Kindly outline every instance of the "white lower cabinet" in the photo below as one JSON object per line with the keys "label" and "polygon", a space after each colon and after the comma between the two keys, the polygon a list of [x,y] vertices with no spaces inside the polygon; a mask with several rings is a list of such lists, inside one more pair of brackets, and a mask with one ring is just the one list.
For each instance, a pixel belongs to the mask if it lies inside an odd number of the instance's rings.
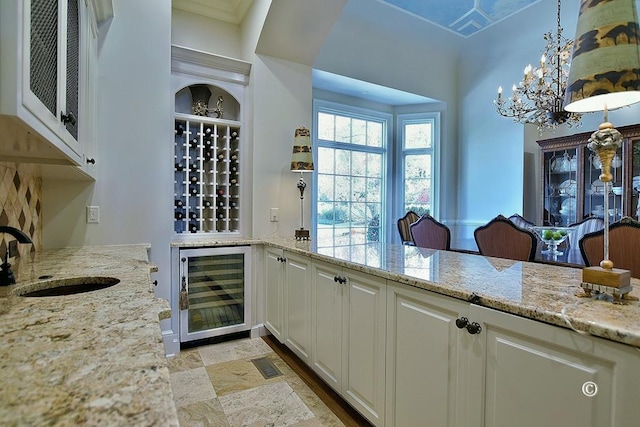
{"label": "white lower cabinet", "polygon": [[468,349],[469,339],[456,325],[456,320],[467,316],[469,304],[458,300],[402,285],[389,282],[387,297],[387,336],[386,425],[399,427],[412,426],[450,426],[463,425],[458,422],[464,391],[463,374],[465,366],[459,362]]}
{"label": "white lower cabinet", "polygon": [[635,348],[486,308],[472,305],[469,312],[469,320],[481,322],[483,331],[473,337],[478,350],[469,353],[470,379],[470,394],[475,389],[477,398],[471,401],[466,426],[566,426],[601,427],[608,426],[623,427],[640,425],[640,406],[637,401],[640,394],[640,351]]}
{"label": "white lower cabinet", "polygon": [[284,279],[285,275],[284,270],[284,250],[266,246],[265,252],[265,326],[282,344],[284,339]]}
{"label": "white lower cabinet", "polygon": [[373,424],[379,426],[384,425],[386,322],[386,280],[359,273],[328,263],[314,261],[312,266],[313,276],[312,317],[312,354],[311,365],[315,372],[340,394],[351,405]]}
{"label": "white lower cabinet", "polygon": [[311,272],[311,263],[309,258],[289,253],[280,249],[268,247],[265,250],[265,276],[266,289],[265,326],[280,342],[286,345],[300,358],[309,364],[311,352],[311,287],[312,283]]}
{"label": "white lower cabinet", "polygon": [[494,427],[561,426],[623,426],[638,425],[640,411],[636,401],[640,393],[640,352],[634,348],[512,315],[398,284],[388,283],[387,360],[387,393],[386,426],[490,426]]}

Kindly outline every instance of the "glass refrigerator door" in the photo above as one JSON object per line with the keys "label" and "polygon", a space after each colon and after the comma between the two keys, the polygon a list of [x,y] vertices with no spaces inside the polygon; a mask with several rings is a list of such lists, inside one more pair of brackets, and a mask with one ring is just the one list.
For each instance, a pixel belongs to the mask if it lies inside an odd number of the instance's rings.
{"label": "glass refrigerator door", "polygon": [[224,248],[180,250],[180,319],[181,341],[188,341],[222,335],[250,329],[249,281],[250,275],[249,247],[232,247]]}

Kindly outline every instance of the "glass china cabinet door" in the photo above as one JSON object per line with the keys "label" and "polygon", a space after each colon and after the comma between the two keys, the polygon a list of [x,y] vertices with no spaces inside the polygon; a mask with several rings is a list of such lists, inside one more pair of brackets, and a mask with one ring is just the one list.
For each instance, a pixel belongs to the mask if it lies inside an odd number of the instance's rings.
{"label": "glass china cabinet door", "polygon": [[630,173],[631,177],[631,191],[630,206],[631,216],[640,221],[640,199],[639,195],[640,191],[640,139],[631,140],[631,169]]}
{"label": "glass china cabinet door", "polygon": [[558,226],[566,226],[577,222],[577,175],[578,165],[577,148],[571,149],[543,152],[544,168],[544,215],[543,219],[546,224]]}
{"label": "glass china cabinet door", "polygon": [[[601,171],[601,166],[598,157],[585,146],[584,149],[584,187],[585,191],[584,208],[584,217],[593,216],[603,218],[605,214],[604,205],[604,196],[605,198],[604,184],[599,178]],[[612,162],[611,171],[613,178],[608,198],[609,202],[609,220],[612,222],[619,220],[624,214],[623,197],[623,172],[622,149],[619,149]]]}

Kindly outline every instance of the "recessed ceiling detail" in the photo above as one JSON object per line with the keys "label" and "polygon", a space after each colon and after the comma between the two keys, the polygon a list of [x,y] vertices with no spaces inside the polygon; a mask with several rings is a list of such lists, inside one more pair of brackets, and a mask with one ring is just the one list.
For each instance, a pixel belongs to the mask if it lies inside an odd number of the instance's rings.
{"label": "recessed ceiling detail", "polygon": [[380,1],[429,22],[449,30],[465,38],[540,1],[541,0],[431,0],[427,1],[421,0],[378,0]]}

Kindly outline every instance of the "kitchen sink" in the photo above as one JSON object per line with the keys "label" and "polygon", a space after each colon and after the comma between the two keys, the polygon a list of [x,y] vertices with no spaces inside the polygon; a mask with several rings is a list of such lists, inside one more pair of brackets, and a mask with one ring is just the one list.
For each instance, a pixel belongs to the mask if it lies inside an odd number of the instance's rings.
{"label": "kitchen sink", "polygon": [[60,296],[91,292],[110,287],[120,282],[119,279],[111,277],[78,277],[74,278],[52,279],[33,283],[20,288],[15,291],[16,294],[23,297],[39,297]]}

